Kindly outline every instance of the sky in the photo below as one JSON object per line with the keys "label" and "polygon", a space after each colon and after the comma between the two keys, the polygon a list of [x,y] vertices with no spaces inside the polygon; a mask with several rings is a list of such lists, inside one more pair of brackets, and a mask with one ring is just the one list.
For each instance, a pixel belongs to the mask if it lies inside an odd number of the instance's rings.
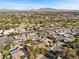
{"label": "sky", "polygon": [[21,10],[34,9],[45,8],[49,8],[62,9],[66,9],[75,10],[79,10],[79,0],[0,0],[0,9],[4,9],[2,8],[7,9],[12,9]]}

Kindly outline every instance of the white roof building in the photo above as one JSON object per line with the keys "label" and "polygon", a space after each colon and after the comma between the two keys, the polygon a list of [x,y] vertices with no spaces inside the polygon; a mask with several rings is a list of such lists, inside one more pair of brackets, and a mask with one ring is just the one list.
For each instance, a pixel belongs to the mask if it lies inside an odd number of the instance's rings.
{"label": "white roof building", "polygon": [[5,35],[9,35],[11,33],[16,32],[16,30],[12,28],[8,30],[4,30],[3,34]]}
{"label": "white roof building", "polygon": [[3,31],[4,30],[0,30],[0,35]]}

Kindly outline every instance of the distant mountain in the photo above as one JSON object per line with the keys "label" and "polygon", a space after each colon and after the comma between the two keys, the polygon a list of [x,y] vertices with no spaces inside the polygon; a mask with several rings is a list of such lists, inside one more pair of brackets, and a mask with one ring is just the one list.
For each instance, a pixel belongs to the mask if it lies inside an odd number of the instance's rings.
{"label": "distant mountain", "polygon": [[50,8],[41,8],[36,11],[56,11],[56,9]]}
{"label": "distant mountain", "polygon": [[0,9],[0,12],[22,12],[27,10],[20,10],[10,9],[6,9],[2,8],[4,9]]}
{"label": "distant mountain", "polygon": [[79,12],[79,10],[70,10],[60,9],[48,8],[39,8],[41,9],[37,9],[25,10],[21,10],[9,9],[0,9],[0,12]]}
{"label": "distant mountain", "polygon": [[39,8],[41,9],[37,9],[27,10],[29,12],[79,12],[79,10],[72,10],[60,9],[48,8]]}
{"label": "distant mountain", "polygon": [[58,9],[50,8],[39,8],[41,9],[37,9],[27,10],[29,12],[53,12],[57,10]]}
{"label": "distant mountain", "polygon": [[13,11],[15,10],[9,9],[2,8],[1,10],[0,8],[0,12],[4,12]]}

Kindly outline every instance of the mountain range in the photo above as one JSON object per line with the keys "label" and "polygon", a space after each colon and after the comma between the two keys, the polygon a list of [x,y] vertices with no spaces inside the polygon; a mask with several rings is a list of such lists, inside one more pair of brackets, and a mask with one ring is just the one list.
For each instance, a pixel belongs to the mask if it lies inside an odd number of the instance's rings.
{"label": "mountain range", "polygon": [[79,12],[79,10],[72,10],[60,9],[48,8],[44,8],[36,9],[24,10],[20,10],[10,9],[6,9],[2,8],[4,9],[0,9],[0,12]]}

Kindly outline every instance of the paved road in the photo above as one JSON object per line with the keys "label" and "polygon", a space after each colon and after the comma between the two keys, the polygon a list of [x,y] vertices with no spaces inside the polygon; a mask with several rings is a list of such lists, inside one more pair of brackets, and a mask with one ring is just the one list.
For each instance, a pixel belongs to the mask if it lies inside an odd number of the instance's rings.
{"label": "paved road", "polygon": [[[0,36],[0,41],[5,42],[12,39],[14,37],[12,36],[8,35],[10,36],[4,35],[2,36]],[[43,30],[37,30],[35,31],[28,31],[21,33],[18,34],[28,34],[38,32],[43,32]]]}

